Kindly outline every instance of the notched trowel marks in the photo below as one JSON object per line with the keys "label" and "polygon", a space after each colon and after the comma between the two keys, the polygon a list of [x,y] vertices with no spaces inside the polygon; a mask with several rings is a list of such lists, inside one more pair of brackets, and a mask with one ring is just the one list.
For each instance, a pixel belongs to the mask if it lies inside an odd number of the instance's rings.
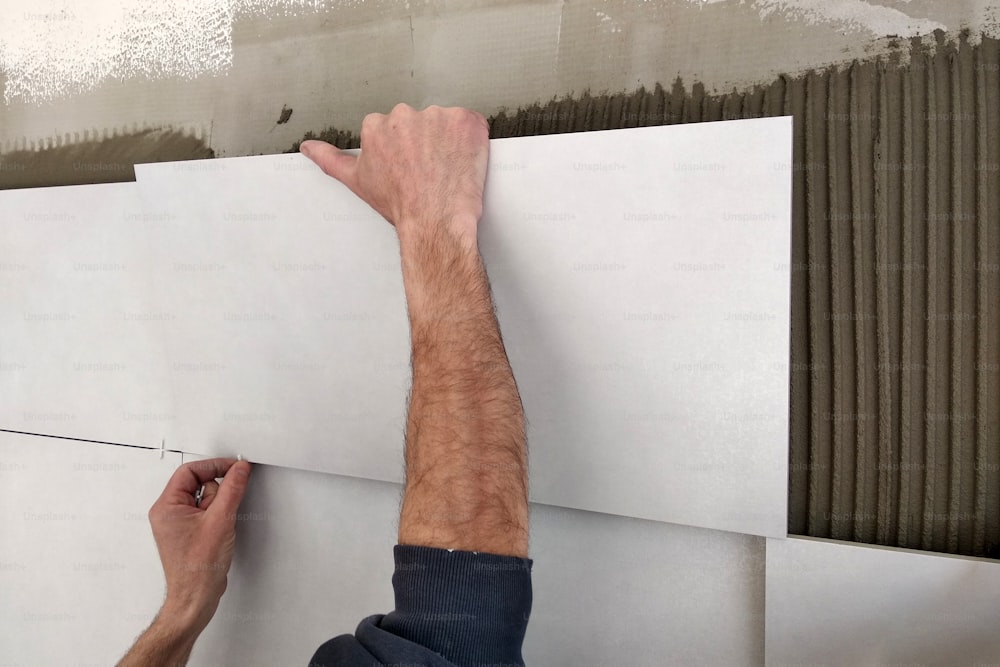
{"label": "notched trowel marks", "polygon": [[181,160],[212,158],[215,152],[206,145],[203,139],[181,130],[161,129],[130,132],[117,131],[91,137],[89,132],[83,137],[58,137],[48,141],[43,149],[23,148],[0,155],[0,189],[134,181],[134,164]]}

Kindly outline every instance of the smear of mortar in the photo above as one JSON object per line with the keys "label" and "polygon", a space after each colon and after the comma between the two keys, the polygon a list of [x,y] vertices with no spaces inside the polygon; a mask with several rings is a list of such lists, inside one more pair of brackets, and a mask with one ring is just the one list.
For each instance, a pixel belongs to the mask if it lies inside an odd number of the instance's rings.
{"label": "smear of mortar", "polygon": [[332,6],[358,5],[361,0],[180,0],[92,0],[84,6],[68,0],[35,0],[30,4],[0,3],[0,69],[5,72],[4,100],[7,104],[16,99],[37,103],[90,90],[105,81],[114,79],[179,77],[185,79],[225,72],[232,64],[232,31],[235,18],[265,13],[269,15],[322,11]]}
{"label": "smear of mortar", "polygon": [[900,37],[910,37],[928,34],[936,30],[946,30],[947,26],[925,18],[912,17],[897,9],[880,5],[873,5],[864,0],[756,0],[753,5],[758,8],[763,19],[774,13],[809,23],[832,23],[852,31],[868,31],[879,37],[894,35]]}

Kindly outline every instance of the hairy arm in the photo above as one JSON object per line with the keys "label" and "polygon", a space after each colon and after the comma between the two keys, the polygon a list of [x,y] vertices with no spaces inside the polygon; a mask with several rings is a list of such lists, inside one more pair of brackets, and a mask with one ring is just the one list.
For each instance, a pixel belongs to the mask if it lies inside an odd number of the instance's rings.
{"label": "hairy arm", "polygon": [[427,232],[427,226],[413,225],[400,235],[403,276],[411,328],[413,380],[407,419],[405,464],[407,477],[399,528],[399,543],[528,557],[527,451],[523,409],[496,319],[491,292],[474,233]]}
{"label": "hairy arm", "polygon": [[413,379],[407,418],[405,463],[407,479],[398,532],[400,544],[527,557],[528,543],[527,458],[523,409],[496,320],[489,284],[478,249],[477,237],[489,152],[488,124],[483,116],[469,110],[431,106],[420,112],[400,103],[388,115],[369,114],[361,125],[361,156],[354,157],[318,140],[303,142],[300,150],[378,211],[397,229],[411,332]]}
{"label": "hairy arm", "polygon": [[191,623],[183,619],[183,615],[164,607],[116,667],[182,667],[186,665],[199,633]]}

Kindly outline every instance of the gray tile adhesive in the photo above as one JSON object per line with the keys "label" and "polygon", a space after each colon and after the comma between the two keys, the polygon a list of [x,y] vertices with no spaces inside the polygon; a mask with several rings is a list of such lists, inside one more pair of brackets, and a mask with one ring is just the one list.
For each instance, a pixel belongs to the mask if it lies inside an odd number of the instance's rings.
{"label": "gray tile adhesive", "polygon": [[[970,555],[1000,557],[1000,163],[1000,41],[985,36],[974,46],[967,35],[952,43],[939,31],[933,47],[913,39],[908,60],[891,54],[815,71],[728,94],[711,95],[697,82],[688,91],[679,79],[672,87],[612,95],[567,97],[490,118],[493,138],[654,125],[788,115],[794,116],[790,468],[789,533]],[[53,141],[49,150],[12,152],[0,157],[0,188],[68,183],[55,166],[70,161],[121,164],[212,155],[206,145],[195,138],[145,133],[76,143]],[[343,148],[359,146],[355,134],[330,128],[316,135]],[[131,168],[99,174],[99,180],[132,180]],[[170,157],[156,153],[162,139]]]}
{"label": "gray tile adhesive", "polygon": [[215,157],[214,153],[198,133],[191,130],[166,128],[162,129],[114,128],[52,137],[36,150],[30,146],[17,149],[0,156],[0,189],[4,189],[135,181],[134,164]]}

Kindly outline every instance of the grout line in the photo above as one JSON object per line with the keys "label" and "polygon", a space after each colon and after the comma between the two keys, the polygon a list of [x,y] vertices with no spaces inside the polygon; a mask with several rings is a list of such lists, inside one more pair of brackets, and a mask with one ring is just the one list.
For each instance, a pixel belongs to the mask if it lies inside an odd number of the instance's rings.
{"label": "grout line", "polygon": [[184,453],[180,450],[166,449],[141,445],[105,441],[54,435],[8,429],[0,429],[0,433],[8,433],[55,439],[67,440],[124,447],[142,449],[152,451],[160,451],[162,459],[162,453],[166,452],[171,453]]}

